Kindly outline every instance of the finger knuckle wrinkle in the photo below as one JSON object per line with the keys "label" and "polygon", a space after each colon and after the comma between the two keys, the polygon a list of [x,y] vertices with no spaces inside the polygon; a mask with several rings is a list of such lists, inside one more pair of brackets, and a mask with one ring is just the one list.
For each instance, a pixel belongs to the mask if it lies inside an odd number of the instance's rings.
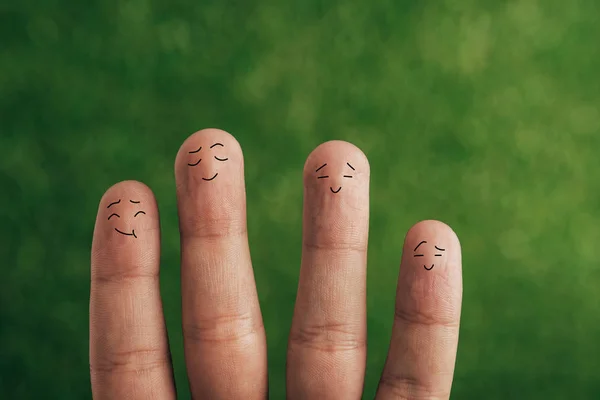
{"label": "finger knuckle wrinkle", "polygon": [[447,391],[437,390],[430,384],[418,378],[406,375],[383,374],[379,383],[380,388],[391,394],[398,400],[440,400],[449,398],[449,394]]}
{"label": "finger knuckle wrinkle", "polygon": [[106,352],[95,362],[90,364],[90,370],[92,374],[103,373],[112,373],[117,372],[121,373],[130,372],[141,373],[164,368],[170,366],[170,357],[165,351],[154,348],[139,348],[131,350],[116,352]]}
{"label": "finger knuckle wrinkle", "polygon": [[113,268],[92,274],[92,282],[101,284],[114,283],[121,284],[146,280],[155,280],[159,278],[158,273],[145,271],[148,269],[141,266],[131,266],[127,268]]}
{"label": "finger knuckle wrinkle", "polygon": [[360,334],[353,325],[338,323],[333,324],[317,325],[309,325],[301,327],[292,331],[289,339],[291,344],[296,346],[309,348],[327,353],[331,353],[357,350],[366,347],[366,340]]}
{"label": "finger knuckle wrinkle", "polygon": [[363,253],[367,251],[367,247],[364,243],[356,241],[357,242],[329,241],[315,242],[311,242],[305,241],[304,245],[307,249],[316,250],[320,250],[344,252],[354,252]]}
{"label": "finger knuckle wrinkle", "polygon": [[239,237],[247,234],[245,220],[231,216],[221,216],[217,217],[201,216],[189,216],[180,228],[181,234],[186,237],[192,238],[211,239],[215,240],[233,237]]}
{"label": "finger knuckle wrinkle", "polygon": [[183,332],[185,340],[192,342],[215,343],[215,344],[224,343],[240,342],[247,338],[256,334],[263,328],[263,324],[258,322],[250,313],[234,313],[232,314],[224,314],[187,323],[183,327]]}
{"label": "finger knuckle wrinkle", "polygon": [[193,238],[209,240],[213,240],[213,241],[225,239],[247,235],[247,232],[245,228],[238,227],[226,226],[215,225],[213,226],[207,226],[195,228],[189,230],[185,230],[181,232],[185,237],[189,238]]}
{"label": "finger knuckle wrinkle", "polygon": [[400,307],[396,307],[394,316],[395,320],[402,323],[416,325],[431,326],[454,327],[458,325],[457,322],[449,318],[445,318],[434,313],[424,312],[417,309],[411,311]]}

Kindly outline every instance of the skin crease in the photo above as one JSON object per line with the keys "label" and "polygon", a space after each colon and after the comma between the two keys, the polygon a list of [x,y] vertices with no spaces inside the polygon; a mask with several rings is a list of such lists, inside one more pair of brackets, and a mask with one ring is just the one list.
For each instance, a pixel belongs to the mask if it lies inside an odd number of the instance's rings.
{"label": "skin crease", "polygon": [[[181,146],[174,162],[181,248],[182,327],[186,368],[193,399],[268,399],[267,346],[248,243],[246,220],[246,195],[243,152],[235,137],[219,129],[205,129],[192,134]],[[345,141],[327,141],[313,150],[304,164],[304,186],[302,252],[296,301],[289,338],[286,368],[287,399],[362,399],[366,363],[367,321],[366,295],[370,170],[368,159],[360,149]],[[93,399],[176,399],[176,392],[159,286],[160,232],[158,208],[151,189],[137,181],[124,181],[110,187],[99,202],[91,254],[90,329],[90,369]],[[442,222],[429,220],[416,223],[407,233],[402,252],[391,341],[375,399],[449,399],[457,351],[462,293],[462,265],[460,244],[454,231]],[[391,265],[370,265],[372,274],[380,268],[397,268]]]}

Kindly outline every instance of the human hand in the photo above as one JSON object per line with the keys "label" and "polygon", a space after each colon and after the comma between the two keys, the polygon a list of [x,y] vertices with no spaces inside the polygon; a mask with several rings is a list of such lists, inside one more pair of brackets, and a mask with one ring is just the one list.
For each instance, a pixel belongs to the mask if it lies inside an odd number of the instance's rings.
{"label": "human hand", "polygon": [[[246,227],[246,205],[242,149],[232,136],[220,130],[208,129],[193,134],[181,147],[175,163],[181,247],[182,320],[186,365],[193,399],[264,399],[268,397],[266,339],[252,269]],[[287,399],[361,399],[366,363],[366,275],[369,210],[369,164],[362,151],[347,142],[333,141],[322,144],[310,154],[304,168],[304,203],[302,257],[296,304],[287,348]],[[151,190],[141,182],[127,181],[112,186],[101,199],[94,232],[91,267],[90,325],[90,366],[93,398],[98,399],[175,399],[176,393],[159,289],[160,231],[157,205]],[[422,221],[411,228],[406,236],[398,281],[392,338],[376,399],[449,399],[457,350],[462,293],[461,252],[458,238],[448,226],[438,221]]]}

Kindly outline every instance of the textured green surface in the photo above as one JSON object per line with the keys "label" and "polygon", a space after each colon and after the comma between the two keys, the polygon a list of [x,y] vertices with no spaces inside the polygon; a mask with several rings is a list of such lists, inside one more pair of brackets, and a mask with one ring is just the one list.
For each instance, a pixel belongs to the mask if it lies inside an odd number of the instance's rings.
{"label": "textured green surface", "polygon": [[147,0],[23,1],[0,5],[0,317],[0,391],[6,399],[89,399],[88,338],[89,254],[97,203],[104,190],[120,179],[138,179],[150,185],[159,200],[163,236],[161,283],[180,396],[188,398],[180,329],[179,246],[172,165],[179,145],[190,133],[205,127],[219,127],[235,134],[245,151],[250,243],[268,338],[272,399],[283,399],[285,352],[300,262],[302,165],[309,152],[322,141],[341,138],[359,145],[370,158],[372,170],[372,203],[369,257],[369,354],[365,398],[372,398],[385,357],[392,323],[394,293],[402,241],[407,228],[420,219],[436,217],[452,225],[461,238],[464,254],[464,306],[453,399],[596,399],[600,397],[600,271],[597,248],[600,242],[600,54],[598,50],[600,4],[597,0],[434,1],[325,2]]}

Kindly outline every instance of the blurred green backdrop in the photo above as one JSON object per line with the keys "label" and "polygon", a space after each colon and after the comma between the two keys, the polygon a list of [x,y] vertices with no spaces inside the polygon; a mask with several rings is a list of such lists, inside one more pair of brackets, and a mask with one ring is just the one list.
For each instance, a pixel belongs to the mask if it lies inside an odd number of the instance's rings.
{"label": "blurred green backdrop", "polygon": [[117,181],[133,178],[147,183],[158,197],[163,231],[161,286],[181,399],[189,399],[180,332],[179,244],[172,164],[179,146],[189,134],[204,127],[218,127],[235,134],[245,151],[250,243],[268,338],[272,399],[283,399],[285,354],[299,270],[301,237],[302,165],[310,150],[327,139],[344,139],[359,145],[371,159],[372,201],[369,265],[369,354],[365,398],[372,398],[387,351],[401,247],[405,231],[420,219],[437,218],[454,226],[464,249],[464,306],[453,399],[600,399],[600,277],[597,247],[600,242],[600,54],[598,49],[600,4],[597,0],[380,1],[136,0],[43,1],[11,0],[0,5],[0,264],[0,389],[4,399],[89,399],[88,350],[89,251],[97,204],[104,190]]}

